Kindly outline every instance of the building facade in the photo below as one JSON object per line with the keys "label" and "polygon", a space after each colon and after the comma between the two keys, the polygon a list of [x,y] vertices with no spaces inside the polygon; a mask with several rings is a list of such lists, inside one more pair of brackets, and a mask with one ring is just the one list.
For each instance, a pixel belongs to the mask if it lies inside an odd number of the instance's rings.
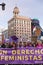
{"label": "building facade", "polygon": [[8,39],[8,29],[5,30],[1,33],[4,35],[4,39]]}
{"label": "building facade", "polygon": [[8,35],[9,37],[14,36],[16,36],[20,39],[24,39],[24,41],[27,40],[31,40],[31,19],[27,17],[23,16],[19,16],[19,12],[20,12],[18,7],[15,7],[13,13],[14,15],[12,19],[8,21]]}
{"label": "building facade", "polygon": [[4,36],[1,32],[0,34],[0,44],[3,44],[4,40]]}
{"label": "building facade", "polygon": [[0,34],[0,45],[2,42],[2,34]]}

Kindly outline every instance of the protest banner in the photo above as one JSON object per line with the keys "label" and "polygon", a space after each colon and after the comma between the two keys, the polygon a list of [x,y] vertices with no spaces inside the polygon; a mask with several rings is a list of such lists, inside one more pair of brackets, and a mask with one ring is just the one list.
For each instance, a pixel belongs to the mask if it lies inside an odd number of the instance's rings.
{"label": "protest banner", "polygon": [[24,46],[24,48],[20,48],[12,49],[4,48],[6,49],[1,48],[0,51],[0,64],[32,64],[43,63],[43,48],[39,48],[29,47],[25,48]]}

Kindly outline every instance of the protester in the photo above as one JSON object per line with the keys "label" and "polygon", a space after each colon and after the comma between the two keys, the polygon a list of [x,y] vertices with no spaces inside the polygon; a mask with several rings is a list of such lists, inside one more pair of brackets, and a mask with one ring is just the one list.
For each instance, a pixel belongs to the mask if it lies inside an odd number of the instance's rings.
{"label": "protester", "polygon": [[27,42],[27,47],[29,47],[29,42]]}
{"label": "protester", "polygon": [[22,46],[22,42],[19,42],[18,46],[21,47]]}
{"label": "protester", "polygon": [[5,43],[2,43],[1,48],[6,48],[6,47]]}
{"label": "protester", "polygon": [[16,46],[15,42],[14,44],[13,42],[13,48],[17,47]]}
{"label": "protester", "polygon": [[42,40],[37,40],[37,46],[35,46],[39,48],[43,47],[43,45],[41,41]]}
{"label": "protester", "polygon": [[13,48],[13,47],[12,43],[14,42],[9,42],[8,47],[9,48]]}
{"label": "protester", "polygon": [[30,41],[29,43],[29,47],[32,47],[32,43]]}
{"label": "protester", "polygon": [[35,42],[32,46],[35,47],[36,47],[36,46]]}
{"label": "protester", "polygon": [[9,45],[8,41],[6,44],[5,42],[6,47],[7,49]]}
{"label": "protester", "polygon": [[12,44],[14,49],[17,49],[17,43],[13,42]]}
{"label": "protester", "polygon": [[23,42],[23,47],[27,47],[27,43],[25,42]]}
{"label": "protester", "polygon": [[0,43],[0,49],[2,44],[3,43]]}

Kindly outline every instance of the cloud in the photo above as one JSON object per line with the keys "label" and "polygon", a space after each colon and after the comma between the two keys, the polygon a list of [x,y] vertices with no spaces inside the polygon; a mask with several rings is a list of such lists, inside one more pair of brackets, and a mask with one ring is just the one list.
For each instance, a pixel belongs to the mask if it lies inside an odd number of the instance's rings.
{"label": "cloud", "polygon": [[0,33],[5,30],[7,29],[7,28],[0,25]]}

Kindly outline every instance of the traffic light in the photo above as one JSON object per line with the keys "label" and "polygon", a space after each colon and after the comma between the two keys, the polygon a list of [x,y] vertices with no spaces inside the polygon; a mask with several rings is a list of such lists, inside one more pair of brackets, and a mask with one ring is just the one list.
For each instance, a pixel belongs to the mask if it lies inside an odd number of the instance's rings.
{"label": "traffic light", "polygon": [[5,10],[5,5],[7,4],[3,3],[2,4],[2,10]]}

